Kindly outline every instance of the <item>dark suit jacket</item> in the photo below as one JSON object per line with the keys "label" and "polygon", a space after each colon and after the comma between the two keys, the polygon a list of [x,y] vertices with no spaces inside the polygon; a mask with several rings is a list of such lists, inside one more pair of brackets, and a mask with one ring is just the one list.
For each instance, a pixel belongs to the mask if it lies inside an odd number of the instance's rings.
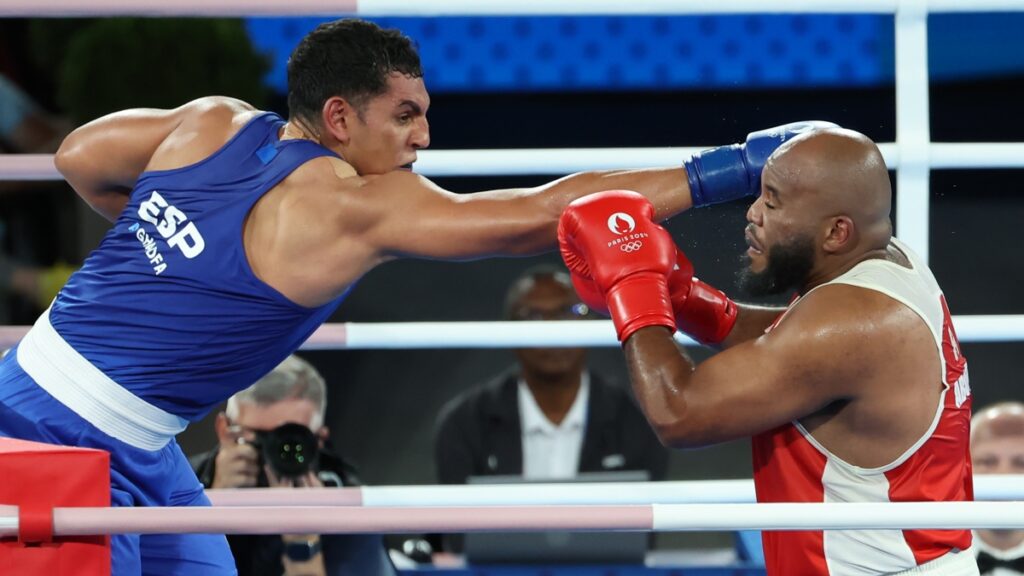
{"label": "dark suit jacket", "polygon": [[[470,476],[497,475],[522,475],[523,459],[517,385],[518,373],[513,370],[484,385],[466,391],[447,403],[440,413],[435,440],[435,461],[439,482],[443,484],[462,484]],[[660,443],[642,414],[626,391],[609,385],[591,372],[586,425],[578,471],[585,472],[628,470],[647,470],[652,480],[662,480],[666,475],[668,452]]]}

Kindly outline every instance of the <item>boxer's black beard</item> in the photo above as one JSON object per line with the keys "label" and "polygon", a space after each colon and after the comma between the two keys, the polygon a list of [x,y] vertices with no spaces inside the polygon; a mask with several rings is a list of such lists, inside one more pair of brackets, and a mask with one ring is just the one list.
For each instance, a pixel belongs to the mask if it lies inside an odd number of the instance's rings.
{"label": "boxer's black beard", "polygon": [[738,274],[738,282],[740,289],[750,296],[759,297],[779,294],[795,288],[802,288],[807,282],[814,263],[814,250],[812,238],[808,236],[800,236],[785,244],[778,244],[769,248],[767,266],[759,273],[751,272],[751,259],[745,252],[741,258],[743,265]]}

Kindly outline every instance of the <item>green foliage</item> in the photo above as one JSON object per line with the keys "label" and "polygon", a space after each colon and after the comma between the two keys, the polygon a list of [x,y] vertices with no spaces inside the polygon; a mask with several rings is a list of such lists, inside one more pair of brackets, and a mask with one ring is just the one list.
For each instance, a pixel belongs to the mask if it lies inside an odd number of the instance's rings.
{"label": "green foliage", "polygon": [[53,84],[62,61],[66,53],[69,41],[81,30],[94,24],[97,19],[73,18],[37,18],[29,20],[29,41],[31,62],[38,71],[47,74],[49,83]]}
{"label": "green foliage", "polygon": [[57,102],[75,122],[83,122],[120,109],[140,107],[173,108],[199,97],[211,95],[224,95],[239,98],[261,108],[265,104],[267,92],[261,80],[269,66],[267,58],[255,51],[240,20],[220,19],[102,19],[76,31],[67,42],[67,49],[59,69],[57,88]]}

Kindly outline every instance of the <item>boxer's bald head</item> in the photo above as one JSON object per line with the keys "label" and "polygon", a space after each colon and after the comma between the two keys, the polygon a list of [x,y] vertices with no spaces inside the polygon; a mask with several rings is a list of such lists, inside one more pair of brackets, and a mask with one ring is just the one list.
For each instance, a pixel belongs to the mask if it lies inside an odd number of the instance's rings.
{"label": "boxer's bald head", "polygon": [[890,212],[892,191],[887,168],[879,150],[873,141],[858,132],[839,128],[830,128],[804,134],[782,146],[768,162],[796,193],[806,195],[805,213],[809,223],[817,221],[829,226],[836,226],[843,216],[852,221],[856,235],[853,239],[840,239],[826,246],[826,250],[865,250],[885,248],[891,236]]}
{"label": "boxer's bald head", "polygon": [[878,148],[869,138],[855,131],[838,128],[828,128],[802,134],[782,146],[767,161],[762,177],[762,194],[752,205],[748,214],[748,240],[754,249],[747,253],[751,261],[744,274],[744,284],[755,294],[779,293],[794,288],[801,289],[840,264],[857,260],[872,251],[884,249],[888,245],[892,230],[890,221],[891,189],[887,168]]}

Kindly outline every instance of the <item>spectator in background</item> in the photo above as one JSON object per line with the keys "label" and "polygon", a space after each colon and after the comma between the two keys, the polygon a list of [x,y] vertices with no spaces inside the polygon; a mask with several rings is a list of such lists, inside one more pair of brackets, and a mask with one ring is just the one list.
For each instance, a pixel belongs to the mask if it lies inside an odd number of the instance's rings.
{"label": "spectator in background", "polygon": [[[518,366],[488,383],[467,390],[449,402],[440,413],[435,441],[435,462],[440,484],[464,484],[469,476],[496,475],[521,475],[530,479],[566,479],[583,472],[630,470],[646,470],[653,481],[665,478],[668,455],[625,390],[608,384],[585,368],[585,350],[578,348],[534,348],[517,350]],[[565,270],[554,267],[537,267],[526,272],[513,283],[506,296],[505,317],[511,320],[558,320],[586,318],[588,312],[575,293]]]}
{"label": "spectator in background", "polygon": [[[323,425],[326,407],[326,388],[324,380],[312,365],[293,354],[252,386],[234,395],[228,400],[226,410],[217,416],[215,424],[219,445],[212,450],[192,458],[193,467],[205,488],[295,487],[350,486],[359,484],[351,465],[331,451],[328,428]],[[354,575],[367,576],[394,576],[394,570],[387,556],[381,537],[376,535],[311,535],[256,536],[244,535],[227,536],[240,576]],[[290,423],[305,426],[318,445],[318,456],[315,468],[300,476],[289,478],[278,475],[262,456],[259,446],[269,441],[267,433],[280,434],[281,426]]]}
{"label": "spectator in background", "polygon": [[11,294],[16,295],[32,303],[41,311],[46,309],[77,267],[60,262],[50,266],[43,267],[30,265],[19,261],[4,253],[0,252],[0,294]]}
{"label": "spectator in background", "polygon": [[[1024,402],[1003,402],[991,406],[978,412],[972,420],[971,441],[972,462],[975,474],[1024,474]],[[979,530],[975,532],[974,546],[978,553],[978,564],[981,575],[998,576],[1015,576],[1024,574],[1024,530]]]}
{"label": "spectator in background", "polygon": [[56,151],[64,137],[71,131],[71,124],[65,120],[48,114],[22,90],[5,76],[0,73],[0,146],[6,151],[16,153],[52,153]]}
{"label": "spectator in background", "polygon": [[[63,139],[71,131],[71,124],[64,119],[50,115],[19,87],[4,75],[0,73],[0,153],[54,153]],[[50,266],[35,266],[19,260],[4,251],[0,251],[0,295],[15,295],[32,303],[39,311],[44,310],[77,267],[60,262]],[[24,182],[0,183],[0,190],[12,190],[24,188]],[[7,315],[5,311],[0,314],[0,319],[5,319]]]}

